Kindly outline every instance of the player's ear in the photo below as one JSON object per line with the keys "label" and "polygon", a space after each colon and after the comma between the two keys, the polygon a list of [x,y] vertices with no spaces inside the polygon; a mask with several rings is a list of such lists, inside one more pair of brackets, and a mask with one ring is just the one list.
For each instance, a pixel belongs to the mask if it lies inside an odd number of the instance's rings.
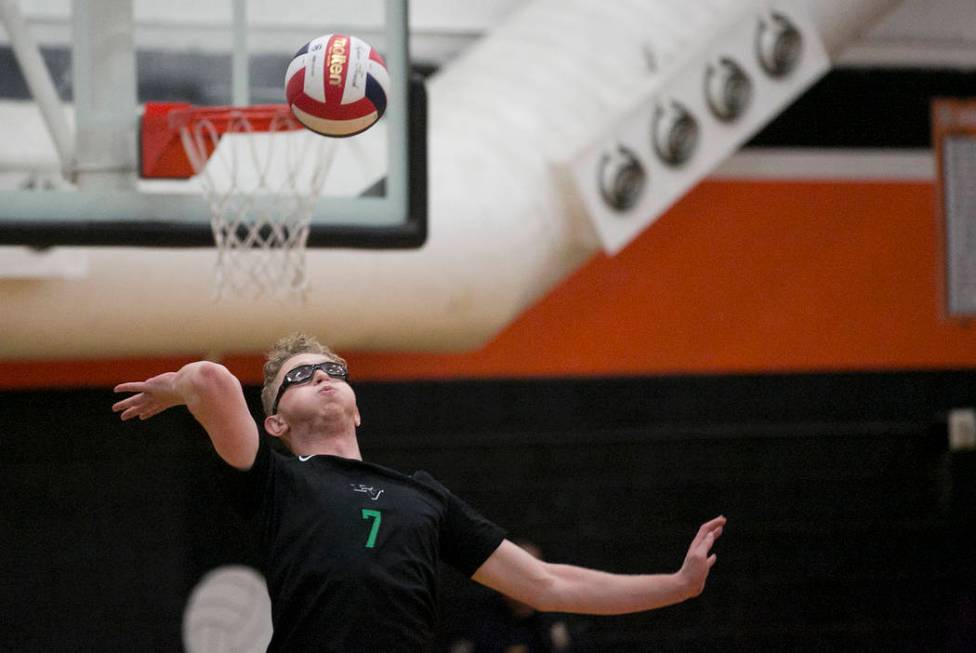
{"label": "player's ear", "polygon": [[355,411],[354,421],[357,428],[361,425],[361,416],[359,412],[357,407]]}
{"label": "player's ear", "polygon": [[264,428],[268,434],[274,437],[281,438],[288,431],[288,424],[281,418],[279,414],[275,414],[266,417],[264,421]]}

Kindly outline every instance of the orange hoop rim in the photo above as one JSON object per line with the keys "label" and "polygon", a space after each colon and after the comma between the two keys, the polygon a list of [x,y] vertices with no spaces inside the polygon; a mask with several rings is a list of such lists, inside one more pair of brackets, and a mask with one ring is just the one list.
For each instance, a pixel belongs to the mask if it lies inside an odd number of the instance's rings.
{"label": "orange hoop rim", "polygon": [[266,132],[299,130],[305,127],[296,119],[288,104],[266,104],[264,105],[238,106],[192,106],[184,108],[178,108],[168,112],[167,117],[171,129],[178,130],[200,122],[208,121],[219,134],[227,133],[235,123],[249,125],[250,131]]}
{"label": "orange hoop rim", "polygon": [[[147,102],[143,111],[140,142],[141,176],[145,178],[159,178],[186,179],[194,176],[195,171],[187,156],[185,145],[186,139],[194,140],[195,136],[207,132],[211,140],[232,132],[263,133],[280,133],[297,131],[305,128],[295,117],[287,104],[269,104],[245,106],[196,106],[182,102]],[[215,142],[201,148],[208,157]]]}

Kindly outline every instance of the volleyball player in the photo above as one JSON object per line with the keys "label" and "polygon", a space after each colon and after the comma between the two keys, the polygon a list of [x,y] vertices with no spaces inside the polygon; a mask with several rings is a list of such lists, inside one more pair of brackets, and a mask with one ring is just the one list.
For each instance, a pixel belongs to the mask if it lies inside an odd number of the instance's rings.
{"label": "volleyball player", "polygon": [[356,435],[361,419],[344,360],[309,336],[297,334],[280,340],[267,355],[262,396],[265,432],[283,442],[291,456],[271,449],[248,410],[240,383],[223,365],[200,361],[144,381],[119,384],[115,392],[135,393],[112,406],[122,419],[147,419],[171,407],[184,404],[207,432],[218,455],[233,469],[242,504],[263,552],[274,630],[268,651],[359,653],[426,652],[432,643],[436,621],[437,564],[443,560],[474,580],[538,610],[607,615],[645,611],[680,602],[700,594],[716,558],[711,549],[727,521],[721,516],[703,524],[693,539],[680,569],[672,574],[623,575],[540,561],[505,538],[505,531],[479,514],[424,471],[408,476],[362,460]]}

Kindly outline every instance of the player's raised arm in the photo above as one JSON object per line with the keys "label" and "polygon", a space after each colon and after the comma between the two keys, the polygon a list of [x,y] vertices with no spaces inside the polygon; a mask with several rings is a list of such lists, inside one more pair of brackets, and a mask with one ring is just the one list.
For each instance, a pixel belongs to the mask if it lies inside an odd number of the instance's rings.
{"label": "player's raised arm", "polygon": [[716,559],[710,548],[722,533],[726,520],[723,516],[703,524],[693,540],[680,570],[672,574],[638,575],[613,574],[575,566],[547,563],[539,560],[506,539],[475,573],[473,580],[542,611],[608,615],[646,611],[681,602],[699,595],[703,591],[708,574]]}
{"label": "player's raised arm", "polygon": [[115,387],[114,391],[136,393],[114,404],[113,411],[120,412],[123,420],[137,418],[145,420],[173,406],[185,405],[207,432],[218,454],[229,464],[239,469],[249,469],[253,463],[258,449],[258,430],[246,404],[240,382],[223,365],[202,361],[186,365],[178,371],[161,374],[143,381],[122,383]]}

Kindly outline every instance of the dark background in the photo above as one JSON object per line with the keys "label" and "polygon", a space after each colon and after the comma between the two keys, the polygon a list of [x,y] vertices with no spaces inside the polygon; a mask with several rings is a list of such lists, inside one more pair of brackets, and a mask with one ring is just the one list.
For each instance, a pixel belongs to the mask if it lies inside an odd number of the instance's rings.
{"label": "dark background", "polygon": [[[424,468],[515,536],[537,541],[549,559],[624,573],[675,571],[700,523],[720,513],[730,518],[717,549],[719,560],[702,598],[636,617],[568,617],[577,641],[590,651],[943,651],[973,635],[976,455],[947,451],[946,409],[975,404],[976,372],[927,372],[356,384],[364,423],[359,435],[365,459],[406,471]],[[10,391],[2,396],[0,565],[0,651],[180,651],[182,613],[188,594],[203,574],[222,563],[255,563],[223,491],[220,466],[205,435],[182,407],[145,422],[122,423],[109,410],[115,398],[109,389]],[[481,607],[487,592],[446,569],[444,577],[445,640]],[[257,388],[246,389],[254,411],[258,412]]]}

